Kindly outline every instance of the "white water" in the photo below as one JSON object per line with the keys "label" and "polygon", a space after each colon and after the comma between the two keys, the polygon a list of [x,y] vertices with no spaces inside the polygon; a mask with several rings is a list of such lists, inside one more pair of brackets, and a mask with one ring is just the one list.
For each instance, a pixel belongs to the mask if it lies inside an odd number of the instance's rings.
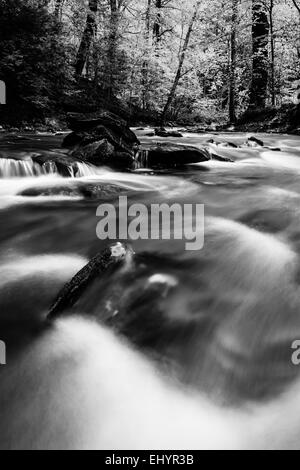
{"label": "white water", "polygon": [[[35,177],[47,175],[55,175],[59,176],[59,172],[55,163],[53,162],[47,162],[42,165],[37,164],[28,156],[25,160],[19,160],[8,158],[0,158],[0,178],[10,179],[8,178]],[[76,172],[72,165],[66,167],[69,172],[69,176],[72,178],[77,178],[91,176],[95,176],[104,172],[100,169],[86,163],[76,162]]]}
{"label": "white water", "polygon": [[[53,167],[44,173],[35,173],[33,162],[9,163],[5,177],[0,180],[0,214],[2,225],[0,247],[0,339],[13,338],[13,346],[8,348],[8,365],[0,369],[0,448],[55,449],[222,449],[272,449],[299,448],[300,437],[299,400],[299,380],[290,383],[288,375],[291,342],[300,337],[299,302],[299,283],[296,278],[299,269],[300,197],[299,170],[299,139],[286,136],[262,136],[269,146],[281,146],[284,152],[273,152],[262,149],[232,149],[215,146],[219,154],[233,158],[236,163],[208,162],[209,172],[200,173],[195,165],[188,175],[162,176],[118,173],[85,165],[79,166],[76,178],[61,178]],[[155,193],[155,201],[189,198],[189,202],[204,202],[207,210],[205,250],[187,255],[171,242],[147,242],[141,249],[172,254],[173,258],[182,257],[196,263],[174,274],[167,262],[161,263],[149,277],[149,285],[153,288],[166,283],[175,289],[172,297],[149,305],[148,314],[152,316],[156,308],[163,309],[168,320],[175,322],[182,320],[182,327],[195,317],[195,304],[197,308],[197,319],[212,320],[214,334],[208,335],[202,327],[206,322],[195,325],[194,336],[180,342],[179,361],[188,353],[185,371],[188,384],[183,385],[160,371],[139,351],[128,342],[83,315],[60,320],[34,337],[30,328],[42,326],[49,308],[58,292],[102,245],[95,238],[95,208],[81,202],[79,208],[69,202],[79,198],[66,196],[26,197],[18,194],[28,188],[71,187],[77,184],[112,184],[136,193],[134,202],[151,201],[151,192]],[[106,291],[107,301],[120,301],[126,292],[112,282]],[[144,289],[143,279],[131,277],[130,282],[131,295],[139,301]],[[259,225],[251,228],[239,218],[252,214],[262,222],[270,221],[264,234]],[[209,136],[185,135],[184,142],[201,145]],[[216,394],[221,400],[230,394],[234,406],[225,408],[217,405]],[[96,308],[104,292],[99,288],[89,300]],[[134,302],[135,314],[143,314],[147,304]],[[254,391],[264,383],[270,395],[262,397]],[[241,144],[246,136],[227,136]],[[285,391],[276,391],[277,381],[286,386]],[[47,203],[60,200],[54,209]]]}

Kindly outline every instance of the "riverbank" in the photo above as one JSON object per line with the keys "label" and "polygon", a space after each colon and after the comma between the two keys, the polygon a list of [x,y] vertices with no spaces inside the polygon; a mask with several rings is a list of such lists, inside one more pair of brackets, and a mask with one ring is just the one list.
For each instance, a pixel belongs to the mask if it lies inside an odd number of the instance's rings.
{"label": "riverbank", "polygon": [[[221,124],[218,117],[210,122],[206,122],[168,121],[165,126],[170,129],[178,129],[184,132],[196,133],[219,132],[237,132],[268,133],[300,135],[300,110],[299,106],[289,104],[276,108],[268,108],[261,110],[248,111],[238,119],[235,125],[225,123]],[[28,122],[18,123],[17,125],[9,124],[4,124],[0,125],[0,136],[4,133],[8,133],[12,134],[23,133],[49,134],[58,135],[69,132],[67,115],[61,115],[46,118],[44,123]],[[154,128],[160,128],[160,123],[157,115],[147,115],[147,117],[138,114],[138,117],[129,113],[125,114],[122,108],[119,113],[114,107],[113,113],[121,117],[127,121],[130,126],[139,129],[145,129],[152,133]],[[108,112],[113,112],[109,108]]]}

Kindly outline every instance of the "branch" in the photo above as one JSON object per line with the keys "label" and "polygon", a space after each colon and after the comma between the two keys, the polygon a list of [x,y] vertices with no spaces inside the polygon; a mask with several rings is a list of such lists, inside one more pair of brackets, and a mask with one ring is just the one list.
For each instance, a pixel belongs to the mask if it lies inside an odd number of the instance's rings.
{"label": "branch", "polygon": [[292,0],[294,5],[298,11],[298,12],[300,16],[300,5],[298,5],[297,0]]}

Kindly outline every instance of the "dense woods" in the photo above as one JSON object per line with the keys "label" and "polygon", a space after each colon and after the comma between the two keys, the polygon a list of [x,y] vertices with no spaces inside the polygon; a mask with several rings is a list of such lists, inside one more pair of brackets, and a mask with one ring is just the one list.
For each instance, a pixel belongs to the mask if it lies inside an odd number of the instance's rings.
{"label": "dense woods", "polygon": [[100,106],[105,106],[138,121],[177,122],[183,124],[215,124],[234,123],[243,116],[263,110],[289,108],[297,103],[300,72],[300,0],[142,0],[138,2],[129,0],[0,0],[0,77],[7,85],[7,106],[1,108],[1,121],[15,124],[34,121],[50,122],[53,117],[60,117],[68,110],[93,110]]}

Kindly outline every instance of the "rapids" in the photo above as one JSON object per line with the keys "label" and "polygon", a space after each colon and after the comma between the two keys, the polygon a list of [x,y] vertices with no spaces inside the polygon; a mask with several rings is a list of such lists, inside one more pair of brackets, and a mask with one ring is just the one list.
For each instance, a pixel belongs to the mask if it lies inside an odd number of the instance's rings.
{"label": "rapids", "polygon": [[[206,144],[214,154],[229,158],[234,162],[211,161],[174,170],[154,172],[147,168],[147,154],[142,154],[140,170],[130,173],[119,173],[82,164],[67,178],[60,177],[54,165],[40,167],[33,160],[35,153],[60,152],[61,137],[30,136],[25,139],[1,138],[0,149],[0,338],[7,345],[7,365],[0,367],[0,449],[7,449],[276,449],[300,449],[299,388],[299,367],[292,364],[292,343],[300,337],[300,137],[266,134],[257,136],[266,143],[264,147],[226,147],[224,141],[241,146],[251,134],[185,134],[183,138],[167,140],[195,146]],[[142,261],[140,265],[132,264],[126,272],[109,273],[89,287],[69,313],[52,324],[46,321],[47,314],[61,288],[107,244],[96,237],[96,209],[102,201],[116,203],[120,194],[127,195],[130,203],[200,203],[205,205],[205,248],[198,252],[186,252],[184,241],[144,240],[129,242]],[[146,137],[149,130],[136,132],[144,143],[167,139]]]}

